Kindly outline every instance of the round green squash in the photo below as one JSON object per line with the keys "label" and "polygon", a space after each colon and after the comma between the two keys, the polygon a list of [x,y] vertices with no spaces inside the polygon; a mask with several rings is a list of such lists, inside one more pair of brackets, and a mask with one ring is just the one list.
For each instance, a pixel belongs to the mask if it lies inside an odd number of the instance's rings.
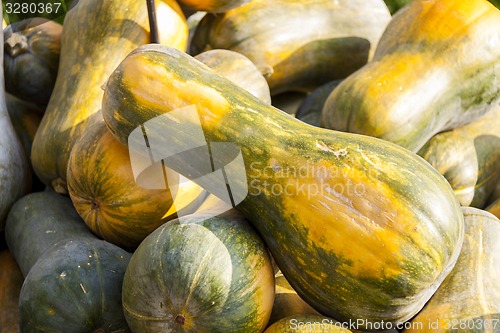
{"label": "round green squash", "polygon": [[445,280],[421,312],[412,320],[411,329],[405,330],[404,333],[417,332],[451,332],[455,333],[470,332],[500,332],[500,287],[499,283],[500,271],[500,220],[486,211],[471,207],[463,207],[465,222],[465,233],[464,242],[459,259],[449,276]]}
{"label": "round green squash", "polygon": [[480,208],[484,208],[487,202],[494,192],[497,185],[500,181],[500,104],[482,117],[466,125],[450,131],[440,133],[432,137],[417,153],[424,158],[446,178],[454,190],[462,206],[470,206]]}
{"label": "round green squash", "polygon": [[24,276],[28,276],[27,275],[33,266],[40,258],[44,257],[44,253],[55,244],[65,239],[80,238],[96,238],[87,227],[76,211],[69,198],[51,191],[38,192],[31,193],[21,198],[14,204],[9,213],[6,224],[5,233],[6,242],[12,254],[18,263]]}
{"label": "round green squash", "polygon": [[5,83],[6,91],[23,100],[31,102],[44,107],[47,105],[53,90],[57,75],[59,63],[61,45],[62,25],[44,18],[30,18],[9,25],[4,31],[4,37],[5,41],[4,48]]}
{"label": "round green squash", "polygon": [[500,57],[500,11],[485,0],[414,0],[397,12],[382,35],[372,61],[348,77],[331,93],[324,106],[321,125],[330,129],[372,136],[393,142],[416,153],[431,137],[440,132],[460,127],[484,115],[500,102],[500,69],[498,65]]}
{"label": "round green squash", "polygon": [[[135,249],[144,238],[164,223],[175,218],[180,214],[184,215],[192,213],[201,203],[205,196],[205,190],[191,181],[187,181],[179,186],[175,195],[171,191],[169,186],[165,182],[161,168],[157,174],[148,174],[152,179],[146,182],[157,185],[152,188],[146,188],[139,185],[134,176],[127,147],[114,137],[102,120],[90,127],[75,144],[71,152],[68,165],[67,178],[69,195],[76,209],[89,228],[100,237],[116,245],[129,250]],[[146,183],[143,176],[140,184]]]}
{"label": "round green squash", "polygon": [[[224,165],[236,207],[257,229],[289,283],[304,300],[319,312],[340,321],[367,319],[371,322],[390,322],[396,324],[410,319],[422,308],[450,271],[458,257],[463,238],[463,215],[458,201],[447,180],[419,156],[395,144],[371,137],[333,131],[308,125],[265,103],[186,54],[167,46],[155,44],[140,47],[126,57],[109,78],[103,98],[102,113],[108,128],[134,153],[165,157],[162,147],[182,148],[200,144],[193,131],[202,132],[208,144],[220,143],[221,150],[211,154],[188,154],[189,158],[168,159],[167,165],[175,171],[193,179],[211,193],[227,196],[228,189],[212,178],[195,177],[206,170],[214,159],[218,165]],[[148,147],[144,146],[144,128],[149,142],[156,143]],[[237,147],[240,153],[239,163],[226,164],[225,159],[238,162]],[[224,146],[236,148],[223,151]]]}
{"label": "round green squash", "polygon": [[133,333],[177,332],[220,333],[242,332],[255,333],[263,331],[271,313],[274,295],[274,276],[270,258],[264,243],[251,226],[243,217],[233,210],[216,217],[210,214],[188,215],[179,220],[173,220],[163,225],[145,239],[134,253],[126,272],[123,285],[123,303],[126,319]]}
{"label": "round green squash", "polygon": [[391,18],[389,11],[383,0],[299,0],[295,1],[283,0],[254,0],[244,5],[220,14],[206,14],[197,27],[190,44],[190,54],[197,54],[210,49],[228,49],[241,53],[250,59],[267,79],[272,95],[291,90],[309,91],[322,84],[332,80],[346,77],[364,65],[372,56],[379,39]]}
{"label": "round green squash", "polygon": [[98,333],[130,332],[125,321],[121,299],[121,291],[124,273],[130,258],[131,254],[112,244],[98,239],[81,238],[60,241],[34,265],[26,277],[21,290],[19,301],[21,332],[28,333],[50,332],[55,333],[81,332]]}
{"label": "round green squash", "polygon": [[336,333],[334,332],[345,333],[353,332],[348,329],[341,326],[341,323],[337,322],[333,319],[317,314],[302,314],[300,315],[294,315],[283,318],[273,324],[264,331],[264,333]]}

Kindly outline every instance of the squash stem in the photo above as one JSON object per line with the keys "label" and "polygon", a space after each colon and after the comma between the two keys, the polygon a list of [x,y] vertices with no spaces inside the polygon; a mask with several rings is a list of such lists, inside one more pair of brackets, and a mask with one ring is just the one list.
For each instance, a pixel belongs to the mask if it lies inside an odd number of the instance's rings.
{"label": "squash stem", "polygon": [[159,43],[159,36],[157,20],[155,6],[155,1],[153,0],[146,0],[147,4],[148,15],[150,27],[150,42],[153,43]]}

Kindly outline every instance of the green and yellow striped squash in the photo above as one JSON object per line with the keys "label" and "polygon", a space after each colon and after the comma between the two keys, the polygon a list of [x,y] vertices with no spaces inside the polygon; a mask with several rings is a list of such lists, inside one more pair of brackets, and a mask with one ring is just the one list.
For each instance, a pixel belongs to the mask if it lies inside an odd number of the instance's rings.
{"label": "green and yellow striped squash", "polygon": [[497,105],[493,110],[480,118],[462,127],[435,135],[423,146],[418,153],[443,175],[450,183],[460,201],[461,205],[483,208],[494,191],[496,186],[500,181],[500,105]]}
{"label": "green and yellow striped squash", "polygon": [[135,249],[143,239],[162,224],[177,217],[178,211],[184,215],[192,213],[202,202],[205,196],[205,190],[190,181],[186,181],[179,187],[174,199],[167,184],[163,180],[163,173],[159,186],[155,189],[140,187],[134,177],[129,154],[127,147],[115,138],[102,121],[88,129],[75,144],[71,152],[68,167],[67,178],[69,195],[76,209],[87,225],[95,234],[112,243],[127,249]]}
{"label": "green and yellow striped squash", "polygon": [[456,333],[469,332],[498,332],[500,328],[500,287],[498,283],[500,271],[500,220],[486,211],[471,207],[464,207],[465,234],[463,246],[458,261],[450,274],[445,280],[425,307],[412,321],[411,329],[405,330],[404,333],[417,332],[452,332]]}
{"label": "green and yellow striped squash", "polygon": [[372,56],[379,39],[391,18],[389,11],[383,0],[299,0],[295,1],[283,0],[253,0],[247,4],[221,14],[206,14],[198,25],[190,43],[190,54],[194,55],[210,49],[229,49],[243,54],[255,64],[268,80],[272,95],[291,90],[309,91],[318,86],[331,80],[343,78],[363,66]]}
{"label": "green and yellow striped squash", "polygon": [[127,321],[133,333],[179,332],[208,333],[258,333],[263,331],[269,319],[273,303],[275,286],[274,275],[270,257],[265,244],[252,226],[236,211],[232,210],[221,215],[216,216],[209,214],[193,214],[166,223],[147,237],[134,253],[126,271],[123,286],[123,305]]}
{"label": "green and yellow striped squash", "polygon": [[377,137],[396,143],[416,153],[434,134],[462,126],[488,112],[500,101],[500,11],[486,0],[415,0],[403,8],[394,16],[381,38],[372,61],[348,77],[331,93],[323,108],[322,125],[327,128]]}
{"label": "green and yellow striped squash", "polygon": [[[207,142],[222,142],[239,148],[245,168],[229,169],[235,175],[242,174],[244,178],[235,177],[232,193],[249,193],[237,207],[258,229],[287,280],[300,296],[319,312],[341,321],[360,318],[376,321],[402,322],[414,316],[431,296],[452,268],[458,256],[463,237],[463,216],[457,199],[446,179],[420,157],[397,145],[371,137],[333,131],[310,126],[263,102],[190,56],[173,48],[159,45],[148,45],[139,48],[127,56],[110,77],[105,88],[102,111],[107,126],[123,143],[127,143],[132,132],[153,118],[159,131],[147,131],[149,140],[159,146],[180,147],[193,144],[193,132],[171,127],[173,137],[165,135],[172,110],[196,109],[200,124],[188,117],[179,123],[182,129],[202,129]],[[199,166],[209,163],[202,155],[191,154],[191,159],[174,161],[169,166],[183,175],[200,174]],[[206,189],[213,193],[222,190],[205,183]]]}
{"label": "green and yellow striped squash", "polygon": [[[135,48],[150,42],[147,7],[145,1],[127,0],[79,0],[77,5],[67,13],[63,26],[58,74],[53,91],[38,131],[33,142],[31,158],[34,171],[43,183],[60,193],[67,193],[66,172],[71,149],[78,138],[93,124],[101,119],[99,112],[103,91],[101,87],[122,59]],[[187,42],[187,26],[185,18],[175,0],[156,1],[156,8],[159,27],[160,42],[185,50]]]}

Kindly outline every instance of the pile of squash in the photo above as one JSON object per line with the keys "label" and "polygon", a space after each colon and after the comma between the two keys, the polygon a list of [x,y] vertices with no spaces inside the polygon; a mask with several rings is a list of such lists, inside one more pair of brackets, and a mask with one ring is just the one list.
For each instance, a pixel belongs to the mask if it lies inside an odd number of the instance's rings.
{"label": "pile of squash", "polygon": [[500,332],[500,83],[500,3],[486,0],[197,0],[78,0],[58,23],[39,16],[4,22],[0,102],[0,332],[130,333],[189,332],[255,333],[388,331],[393,332]]}

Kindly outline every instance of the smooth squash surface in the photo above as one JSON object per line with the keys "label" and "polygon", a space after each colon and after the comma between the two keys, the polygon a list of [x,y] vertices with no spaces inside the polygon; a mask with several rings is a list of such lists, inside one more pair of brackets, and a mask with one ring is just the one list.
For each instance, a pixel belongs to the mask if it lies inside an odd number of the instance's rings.
{"label": "smooth squash surface", "polygon": [[[421,158],[396,144],[370,137],[332,131],[310,126],[265,103],[189,56],[172,48],[159,45],[148,45],[138,49],[125,58],[109,78],[103,100],[102,111],[107,125],[121,141],[139,149],[138,154],[145,153],[167,161],[171,168],[184,175],[195,178],[210,192],[222,196],[227,188],[210,182],[211,178],[196,178],[213,158],[216,165],[225,165],[236,149],[240,151],[244,166],[235,163],[227,167],[232,194],[248,194],[236,207],[256,226],[286,278],[299,295],[318,311],[340,321],[361,318],[376,321],[400,322],[409,319],[420,310],[452,268],[458,256],[463,237],[463,216],[458,201],[446,179]],[[208,143],[220,142],[222,149],[210,158],[196,150],[186,158],[167,158],[161,153],[165,146],[180,150],[198,143],[193,135],[201,129]],[[128,137],[143,128],[150,142],[156,142],[146,149],[144,135]]]}

